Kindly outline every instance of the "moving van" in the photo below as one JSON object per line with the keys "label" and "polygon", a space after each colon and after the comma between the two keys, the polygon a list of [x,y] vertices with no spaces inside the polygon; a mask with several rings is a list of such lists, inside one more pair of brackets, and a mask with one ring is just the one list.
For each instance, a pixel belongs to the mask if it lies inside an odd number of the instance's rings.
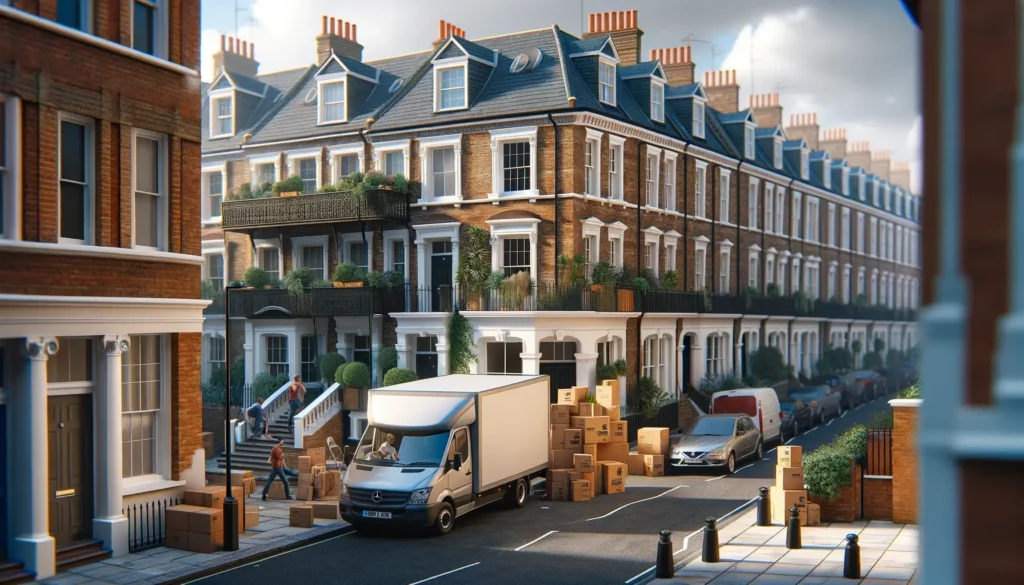
{"label": "moving van", "polygon": [[747,388],[715,392],[712,397],[711,406],[711,414],[745,414],[751,417],[761,433],[764,444],[781,441],[781,410],[778,396],[773,388]]}

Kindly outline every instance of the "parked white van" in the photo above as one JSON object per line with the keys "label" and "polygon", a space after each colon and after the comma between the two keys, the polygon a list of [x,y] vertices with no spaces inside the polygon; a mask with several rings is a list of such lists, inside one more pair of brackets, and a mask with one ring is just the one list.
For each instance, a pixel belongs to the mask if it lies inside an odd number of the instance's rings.
{"label": "parked white van", "polygon": [[781,411],[778,396],[773,388],[746,388],[715,392],[711,401],[711,414],[744,414],[750,416],[762,434],[762,440],[764,444],[776,442],[781,440]]}

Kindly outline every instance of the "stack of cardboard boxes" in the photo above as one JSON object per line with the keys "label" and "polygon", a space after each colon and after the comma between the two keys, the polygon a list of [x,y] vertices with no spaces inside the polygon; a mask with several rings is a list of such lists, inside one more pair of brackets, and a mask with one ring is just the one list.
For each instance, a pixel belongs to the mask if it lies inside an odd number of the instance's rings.
{"label": "stack of cardboard boxes", "polygon": [[[243,487],[243,492],[245,496],[250,495],[255,492],[255,480],[253,471],[249,470],[238,470],[232,470],[232,485],[239,485]],[[225,485],[226,479],[226,473],[221,472],[215,473],[207,472],[207,478],[209,485]]]}
{"label": "stack of cardboard boxes", "polygon": [[627,423],[620,419],[620,407],[618,403],[618,380],[607,380],[596,388],[593,397],[589,396],[588,387],[582,386],[559,390],[557,402],[551,406],[549,438],[550,456],[547,482],[549,499],[560,501],[585,501],[596,495],[624,492],[629,459]]}
{"label": "stack of cardboard boxes", "polygon": [[802,447],[784,445],[777,448],[776,484],[770,488],[769,496],[771,508],[771,515],[773,524],[787,524],[791,508],[797,507],[799,513],[800,521],[803,526],[820,524],[820,507],[816,504],[809,504],[804,482],[804,470],[802,466]]}
{"label": "stack of cardboard boxes", "polygon": [[657,477],[665,475],[665,460],[670,448],[670,429],[663,427],[643,427],[638,430],[638,452],[629,454],[629,475],[642,475],[652,477]]}
{"label": "stack of cardboard boxes", "polygon": [[[226,486],[209,486],[205,488],[184,491],[184,504],[165,509],[165,545],[172,548],[204,553],[210,553],[222,550],[224,525],[223,508],[226,495]],[[239,503],[238,532],[243,532],[245,528],[257,525],[259,521],[258,509],[246,510],[243,486],[232,486],[232,494]]]}
{"label": "stack of cardboard boxes", "polygon": [[340,515],[338,499],[340,495],[341,473],[338,469],[326,469],[326,450],[322,447],[306,449],[306,455],[298,456],[298,470],[299,474],[296,500],[311,502],[310,504],[298,504],[291,507],[289,516],[290,526],[297,527],[311,528],[315,518],[338,519]]}

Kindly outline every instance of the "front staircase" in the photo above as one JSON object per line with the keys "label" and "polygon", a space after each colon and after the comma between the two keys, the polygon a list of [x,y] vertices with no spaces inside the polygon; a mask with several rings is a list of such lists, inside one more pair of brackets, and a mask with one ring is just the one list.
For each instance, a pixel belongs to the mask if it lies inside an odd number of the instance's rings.
{"label": "front staircase", "polygon": [[80,566],[94,563],[111,558],[111,552],[103,548],[102,541],[91,539],[86,539],[57,547],[56,556],[56,568],[58,573]]}
{"label": "front staircase", "polygon": [[[252,470],[256,479],[265,479],[269,474],[271,467],[267,462],[272,448],[276,445],[277,440],[252,437],[245,442],[237,444],[232,455],[232,469],[239,469]],[[269,434],[278,439],[284,439],[286,450],[293,445],[293,433],[288,431],[288,412],[286,411],[270,421]],[[217,457],[218,469],[226,470],[226,458],[223,454]]]}
{"label": "front staircase", "polygon": [[0,560],[0,584],[7,585],[30,582],[34,580],[34,575],[25,571],[22,563],[8,562]]}

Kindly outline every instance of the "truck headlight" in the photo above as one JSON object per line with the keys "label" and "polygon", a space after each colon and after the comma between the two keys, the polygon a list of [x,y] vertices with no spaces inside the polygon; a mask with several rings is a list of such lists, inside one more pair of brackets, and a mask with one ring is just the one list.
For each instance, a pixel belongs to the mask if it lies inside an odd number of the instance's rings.
{"label": "truck headlight", "polygon": [[714,450],[709,452],[709,457],[713,459],[720,459],[725,458],[726,454],[724,450]]}
{"label": "truck headlight", "polygon": [[408,502],[409,504],[414,505],[423,505],[427,503],[431,489],[432,488],[424,488],[413,491]]}

